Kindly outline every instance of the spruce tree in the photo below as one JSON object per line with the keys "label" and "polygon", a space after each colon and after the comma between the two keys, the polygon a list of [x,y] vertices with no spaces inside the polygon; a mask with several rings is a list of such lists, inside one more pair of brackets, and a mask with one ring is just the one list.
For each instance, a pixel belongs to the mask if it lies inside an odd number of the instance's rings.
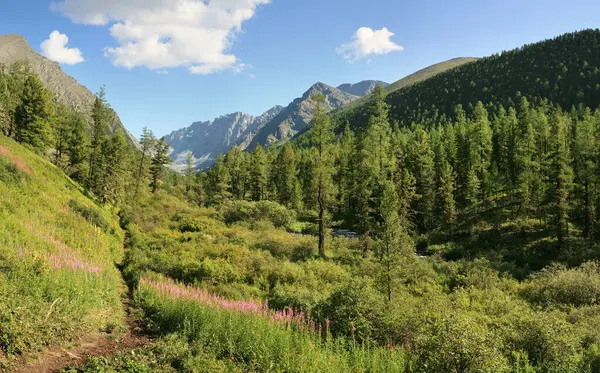
{"label": "spruce tree", "polygon": [[140,186],[145,183],[148,165],[148,159],[151,155],[152,151],[156,144],[156,139],[152,131],[148,127],[144,127],[143,130],[142,135],[139,142],[140,146],[140,157],[137,169],[136,186],[136,194],[140,193]]}
{"label": "spruce tree", "polygon": [[565,239],[569,233],[568,227],[569,221],[570,206],[569,199],[573,184],[573,171],[569,163],[569,138],[566,118],[556,109],[551,116],[552,135],[550,167],[549,173],[550,177],[550,187],[548,188],[550,205],[550,211],[552,211],[554,216],[553,222],[556,230],[559,249],[564,246]]}
{"label": "spruce tree", "polygon": [[455,223],[456,223],[456,214],[455,191],[455,180],[454,173],[451,166],[447,161],[445,163],[441,170],[439,177],[438,202],[440,209],[440,216],[442,225],[448,232],[450,236],[452,236]]}
{"label": "spruce tree", "polygon": [[42,82],[37,76],[30,74],[25,81],[19,104],[16,107],[14,115],[15,117],[15,123],[16,137],[18,141],[30,145],[39,151],[44,151],[49,144],[52,136],[50,123],[50,119],[54,112],[51,93],[44,87]]}
{"label": "spruce tree", "polygon": [[122,201],[125,195],[129,170],[129,147],[126,141],[125,136],[120,130],[114,135],[105,139],[101,147],[102,163],[104,167],[102,169],[102,176],[99,180],[98,188],[95,192],[103,203],[110,203],[115,205]]}
{"label": "spruce tree", "polygon": [[166,138],[164,136],[157,142],[156,142],[150,168],[151,178],[151,187],[152,193],[156,193],[162,180],[165,170],[165,165],[169,164],[171,160],[169,156],[169,146],[166,142]]}
{"label": "spruce tree", "polygon": [[246,197],[244,195],[245,190],[244,185],[246,168],[244,154],[238,146],[234,146],[226,155],[224,159],[225,166],[230,174],[230,193],[234,199],[242,200]]}
{"label": "spruce tree", "polygon": [[333,158],[331,148],[334,137],[333,127],[327,114],[325,96],[321,94],[312,97],[312,100],[317,104],[313,116],[313,125],[310,131],[311,142],[316,150],[317,159],[316,159],[314,176],[315,176],[314,182],[317,195],[318,211],[319,235],[319,242],[318,247],[320,256],[325,258],[325,237],[326,215],[328,209],[331,202],[330,198],[332,191]]}
{"label": "spruce tree", "polygon": [[63,156],[66,151],[66,148],[69,141],[70,131],[70,121],[74,118],[68,110],[65,105],[59,105],[52,119],[52,123],[54,143],[54,156],[53,163],[59,167],[63,168]]}
{"label": "spruce tree", "polygon": [[210,203],[218,206],[231,199],[232,195],[230,191],[231,189],[231,174],[228,169],[225,161],[225,157],[221,154],[218,154],[215,165],[207,172],[207,190],[209,201]]}
{"label": "spruce tree", "polygon": [[88,123],[82,115],[75,113],[71,113],[71,118],[69,121],[69,129],[68,140],[65,146],[65,151],[68,157],[68,163],[67,172],[72,179],[82,184],[86,184],[88,173],[88,166],[87,162],[89,155],[89,139],[87,133]]}
{"label": "spruce tree", "polygon": [[416,181],[416,206],[415,210],[419,215],[418,225],[423,231],[432,228],[434,219],[435,197],[436,193],[435,188],[436,183],[435,178],[435,173],[434,154],[431,146],[429,134],[419,127],[413,135],[413,146],[411,154],[411,169]]}
{"label": "spruce tree", "polygon": [[108,131],[109,117],[109,113],[105,96],[105,88],[102,86],[96,96],[92,109],[92,132],[90,141],[89,164],[88,188],[92,190],[96,189],[100,181],[100,175],[104,172],[101,168],[102,164],[102,145],[106,138],[106,134]]}
{"label": "spruce tree", "polygon": [[382,219],[378,233],[377,249],[381,264],[382,270],[381,280],[388,302],[392,300],[392,290],[395,286],[398,276],[398,269],[400,262],[409,255],[412,249],[412,245],[411,240],[402,223],[398,214],[398,197],[396,193],[394,184],[390,181],[385,181],[383,187],[383,192],[379,208]]}
{"label": "spruce tree", "polygon": [[573,152],[575,175],[575,179],[577,187],[576,193],[578,198],[583,220],[583,236],[591,240],[594,237],[596,229],[596,204],[598,181],[598,166],[596,162],[598,161],[598,140],[596,136],[595,120],[588,108],[583,115],[582,120],[578,121],[575,135]]}
{"label": "spruce tree", "polygon": [[269,170],[268,171],[267,155],[259,143],[254,150],[251,156],[250,177],[250,193],[253,201],[260,201],[266,198],[266,189],[268,184]]}
{"label": "spruce tree", "polygon": [[279,203],[290,208],[295,208],[299,207],[301,197],[301,193],[297,175],[296,162],[296,156],[294,150],[290,144],[286,143],[280,151],[274,168],[276,171],[278,198]]}
{"label": "spruce tree", "polygon": [[338,211],[338,215],[345,221],[349,227],[352,223],[352,213],[351,206],[353,186],[354,183],[353,174],[355,166],[353,161],[356,144],[356,139],[354,134],[350,129],[348,123],[345,128],[344,133],[338,147],[336,162],[336,171],[334,179],[337,186]]}

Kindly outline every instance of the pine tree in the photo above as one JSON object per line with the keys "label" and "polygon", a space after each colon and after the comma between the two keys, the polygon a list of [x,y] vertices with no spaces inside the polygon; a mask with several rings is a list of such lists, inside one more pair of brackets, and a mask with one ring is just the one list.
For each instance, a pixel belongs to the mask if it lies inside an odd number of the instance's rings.
{"label": "pine tree", "polygon": [[92,132],[90,144],[89,160],[90,164],[89,169],[88,184],[88,188],[92,190],[96,189],[100,181],[100,174],[104,173],[101,168],[102,162],[102,145],[106,138],[106,134],[108,131],[109,115],[105,94],[105,90],[102,86],[96,96],[92,109]]}
{"label": "pine tree", "polygon": [[469,124],[469,145],[470,167],[475,173],[480,181],[480,189],[482,194],[479,199],[487,203],[490,193],[491,187],[487,173],[491,165],[492,145],[492,131],[490,125],[487,111],[481,102],[478,102],[474,110],[473,119]]}
{"label": "pine tree", "polygon": [[63,168],[63,156],[66,150],[66,147],[69,141],[70,129],[70,121],[74,118],[68,110],[65,105],[59,105],[53,118],[52,119],[52,127],[54,131],[53,137],[54,139],[54,156],[53,163],[59,167]]}
{"label": "pine tree", "polygon": [[260,201],[266,198],[266,190],[268,183],[269,171],[267,161],[267,156],[263,148],[259,145],[257,145],[251,157],[250,178],[250,193],[253,201]]}
{"label": "pine tree", "polygon": [[480,201],[479,197],[481,194],[480,190],[481,186],[481,183],[474,169],[472,169],[468,175],[468,181],[466,193],[466,199],[469,203],[469,207],[473,210],[474,214],[478,214],[478,208]]}
{"label": "pine tree", "polygon": [[44,87],[40,79],[36,75],[30,74],[24,84],[23,91],[20,98],[20,102],[16,107],[14,115],[15,119],[16,138],[20,142],[30,145],[38,150],[43,151],[49,144],[51,140],[51,135],[50,119],[54,112],[51,93]]}
{"label": "pine tree", "polygon": [[88,170],[87,167],[87,162],[89,154],[89,139],[87,135],[87,129],[88,125],[86,120],[80,114],[72,113],[69,123],[69,130],[68,141],[65,147],[65,151],[68,156],[68,173],[71,178],[83,184],[87,181]]}
{"label": "pine tree", "polygon": [[278,198],[279,203],[290,208],[296,208],[300,205],[301,194],[297,175],[296,162],[296,156],[292,146],[287,142],[280,151],[274,168],[276,171]]}
{"label": "pine tree", "polygon": [[557,235],[559,248],[563,247],[565,239],[568,235],[569,214],[570,210],[569,197],[572,189],[573,179],[573,172],[569,163],[569,138],[568,134],[567,121],[557,109],[551,116],[552,134],[550,169],[549,173],[550,177],[549,197],[550,203],[550,211],[553,211],[554,216],[553,220]]}
{"label": "pine tree", "polygon": [[102,176],[99,180],[99,184],[96,193],[103,203],[110,203],[115,205],[122,201],[125,194],[127,183],[129,156],[129,148],[123,133],[120,131],[114,135],[105,139],[101,147],[103,170]]}
{"label": "pine tree", "polygon": [[139,143],[141,152],[139,161],[138,166],[136,181],[136,194],[140,193],[140,186],[145,183],[144,181],[146,178],[148,158],[151,156],[151,153],[154,148],[156,144],[156,139],[152,131],[148,127],[144,127]]}
{"label": "pine tree", "polygon": [[574,169],[576,170],[575,176],[577,188],[577,194],[583,217],[583,236],[591,240],[594,237],[596,228],[596,206],[595,202],[597,197],[598,169],[597,165],[598,141],[596,137],[596,131],[594,118],[588,108],[584,113],[581,121],[577,123],[575,138],[573,144]]}
{"label": "pine tree", "polygon": [[313,119],[313,126],[310,131],[311,142],[316,150],[317,158],[315,166],[314,179],[315,188],[317,193],[319,233],[319,255],[325,258],[325,237],[326,215],[328,209],[331,202],[330,197],[332,193],[332,184],[333,164],[334,160],[332,154],[331,147],[334,137],[333,127],[326,112],[325,97],[321,94],[311,97],[316,103]]}
{"label": "pine tree", "polygon": [[456,206],[454,192],[455,194],[455,179],[453,170],[450,163],[446,162],[442,168],[439,176],[438,203],[440,207],[440,215],[442,224],[449,233],[451,237],[453,234],[453,230],[456,220]]}
{"label": "pine tree", "polygon": [[421,127],[415,131],[412,144],[413,148],[411,154],[411,169],[416,181],[416,192],[417,194],[415,211],[419,214],[418,224],[421,229],[426,230],[432,228],[434,219],[435,195],[435,173],[434,154],[431,145],[429,135]]}
{"label": "pine tree", "polygon": [[519,198],[520,206],[527,213],[535,208],[535,179],[539,177],[540,165],[536,162],[535,157],[537,149],[532,113],[527,101],[524,97],[521,102],[519,121],[519,138],[515,154],[515,163],[517,171],[517,190]]}
{"label": "pine tree", "polygon": [[13,139],[16,135],[16,116],[15,116],[17,107],[22,103],[21,99],[24,89],[26,80],[32,75],[31,69],[26,61],[20,61],[13,64],[8,70],[5,76],[2,92],[0,92],[2,96],[2,105],[0,105],[0,113],[3,120],[3,131],[7,137],[12,137]]}
{"label": "pine tree", "polygon": [[388,302],[392,300],[392,290],[398,277],[398,268],[401,261],[409,255],[412,248],[411,239],[405,230],[398,214],[398,197],[396,193],[394,184],[390,181],[384,182],[381,204],[379,208],[382,218],[382,222],[379,228],[377,246],[379,256],[383,272],[382,281]]}
{"label": "pine tree", "polygon": [[246,197],[244,195],[245,189],[244,185],[246,168],[244,154],[238,146],[234,146],[226,155],[224,161],[225,165],[230,174],[230,193],[234,199],[242,200]]}
{"label": "pine tree", "polygon": [[162,137],[158,142],[156,142],[150,168],[151,178],[151,183],[152,193],[156,193],[162,180],[165,170],[165,165],[169,164],[171,160],[169,156],[169,146],[166,142],[166,138]]}
{"label": "pine tree", "polygon": [[399,179],[397,188],[398,192],[398,211],[399,217],[405,228],[409,233],[413,228],[412,220],[414,215],[412,206],[417,196],[416,191],[416,181],[414,177],[406,167],[401,172]]}
{"label": "pine tree", "polygon": [[338,147],[336,163],[335,183],[338,187],[338,214],[343,219],[349,227],[352,223],[352,213],[351,206],[353,186],[353,178],[354,166],[353,161],[356,144],[356,139],[353,132],[352,132],[347,124],[343,135]]}
{"label": "pine tree", "polygon": [[377,174],[372,167],[372,154],[368,136],[363,134],[356,142],[356,149],[354,153],[353,162],[354,165],[352,177],[353,180],[352,185],[351,201],[352,211],[351,217],[355,220],[355,225],[361,233],[369,234],[373,233],[375,226],[375,217],[378,206],[376,203],[376,176]]}
{"label": "pine tree", "polygon": [[210,204],[219,205],[231,199],[232,195],[230,191],[231,189],[231,174],[228,169],[225,162],[225,158],[222,154],[218,154],[215,165],[207,172],[207,191]]}

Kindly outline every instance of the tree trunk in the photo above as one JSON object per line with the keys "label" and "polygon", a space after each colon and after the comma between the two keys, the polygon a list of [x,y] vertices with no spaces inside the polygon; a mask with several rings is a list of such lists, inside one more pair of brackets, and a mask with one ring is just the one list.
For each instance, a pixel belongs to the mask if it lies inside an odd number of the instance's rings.
{"label": "tree trunk", "polygon": [[324,205],[322,188],[319,188],[318,196],[319,208],[319,241],[318,245],[319,255],[323,258],[325,258],[325,239],[324,214],[325,210]]}

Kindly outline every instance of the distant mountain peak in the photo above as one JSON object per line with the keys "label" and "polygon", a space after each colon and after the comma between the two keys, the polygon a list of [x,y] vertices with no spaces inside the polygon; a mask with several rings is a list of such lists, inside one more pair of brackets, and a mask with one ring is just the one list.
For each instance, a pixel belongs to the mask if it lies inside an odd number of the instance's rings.
{"label": "distant mountain peak", "polygon": [[172,149],[171,157],[175,164],[171,167],[177,170],[181,170],[183,164],[185,164],[188,152],[192,152],[196,167],[205,168],[212,165],[219,153],[225,153],[232,147],[236,145],[243,149],[249,145],[258,131],[269,121],[282,111],[283,107],[277,105],[257,117],[240,111],[219,116],[213,120],[195,122],[188,127],[174,131],[165,138]]}
{"label": "distant mountain peak", "polygon": [[350,94],[361,97],[369,94],[379,85],[385,88],[390,84],[382,81],[374,80],[365,80],[360,82],[352,84],[348,83],[338,86],[337,89]]}

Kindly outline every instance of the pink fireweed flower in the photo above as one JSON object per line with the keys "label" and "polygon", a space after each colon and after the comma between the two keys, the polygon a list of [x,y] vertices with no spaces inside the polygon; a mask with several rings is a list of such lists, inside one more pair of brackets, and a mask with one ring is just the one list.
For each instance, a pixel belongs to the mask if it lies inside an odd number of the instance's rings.
{"label": "pink fireweed flower", "polygon": [[20,169],[31,176],[32,172],[27,165],[5,148],[1,146],[0,147],[0,155],[5,156],[3,157],[7,158],[13,163]]}
{"label": "pink fireweed flower", "polygon": [[[84,259],[78,251],[63,243],[47,232],[42,231],[42,229],[36,226],[33,223],[29,222],[24,224],[27,229],[48,243],[53,245],[57,252],[49,252],[45,253],[45,258],[50,266],[57,270],[64,269],[75,271],[80,271],[99,276],[103,273],[104,269],[101,267],[85,261]],[[29,250],[25,250],[25,254],[30,255],[33,253]]]}
{"label": "pink fireweed flower", "polygon": [[176,299],[184,298],[199,302],[208,306],[233,312],[239,312],[245,314],[252,314],[266,318],[273,325],[284,327],[294,327],[302,332],[307,330],[317,334],[317,327],[310,317],[302,312],[294,314],[294,311],[290,306],[281,311],[277,311],[268,309],[268,302],[263,303],[253,300],[240,301],[227,299],[217,295],[211,294],[205,289],[190,286],[176,283],[171,280],[164,280],[164,282],[153,281],[142,277],[139,282],[140,289],[144,287],[153,289],[160,296],[164,296]]}

